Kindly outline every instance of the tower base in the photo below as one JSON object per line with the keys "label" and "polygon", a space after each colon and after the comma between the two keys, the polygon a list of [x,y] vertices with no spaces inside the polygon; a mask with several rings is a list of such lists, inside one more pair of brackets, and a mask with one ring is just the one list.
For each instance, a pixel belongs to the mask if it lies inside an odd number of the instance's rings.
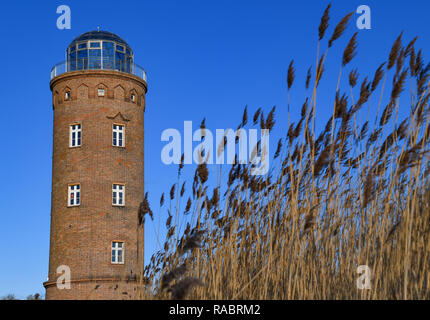
{"label": "tower base", "polygon": [[56,281],[48,281],[43,284],[46,290],[46,300],[136,300],[140,298],[142,285],[136,280],[121,280],[110,278],[102,278],[98,279],[86,279],[70,280],[70,289],[65,288],[63,289],[58,289]]}

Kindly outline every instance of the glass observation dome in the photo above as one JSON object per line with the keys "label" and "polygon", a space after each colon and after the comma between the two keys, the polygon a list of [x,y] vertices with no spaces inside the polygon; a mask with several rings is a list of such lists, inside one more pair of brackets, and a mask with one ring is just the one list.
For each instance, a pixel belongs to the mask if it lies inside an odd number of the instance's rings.
{"label": "glass observation dome", "polygon": [[122,38],[110,32],[104,31],[91,31],[82,34],[73,40],[66,50],[66,61],[58,64],[51,70],[51,79],[60,74],[67,72],[82,70],[114,70],[129,73],[138,76],[146,81],[146,74],[144,69],[134,63],[134,58],[132,49]]}

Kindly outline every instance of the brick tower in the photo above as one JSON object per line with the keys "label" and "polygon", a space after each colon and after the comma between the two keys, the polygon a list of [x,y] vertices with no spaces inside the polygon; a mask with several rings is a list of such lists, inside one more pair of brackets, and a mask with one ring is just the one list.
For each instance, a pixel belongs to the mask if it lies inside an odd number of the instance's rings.
{"label": "brick tower", "polygon": [[[144,193],[144,115],[147,84],[145,70],[134,63],[133,51],[125,41],[113,33],[102,31],[91,31],[83,34],[73,40],[66,50],[66,61],[55,66],[51,72],[50,86],[53,96],[53,153],[50,251],[48,280],[44,283],[47,299],[136,299],[140,290],[140,275],[143,263],[143,226],[138,223],[138,209]],[[66,276],[66,268],[70,268],[70,283],[70,288],[58,289],[57,280]]]}

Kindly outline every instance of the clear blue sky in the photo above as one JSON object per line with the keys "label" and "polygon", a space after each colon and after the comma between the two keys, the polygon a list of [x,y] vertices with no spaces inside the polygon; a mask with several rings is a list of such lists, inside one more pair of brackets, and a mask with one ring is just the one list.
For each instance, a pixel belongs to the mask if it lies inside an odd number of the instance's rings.
{"label": "clear blue sky", "polygon": [[[0,82],[2,122],[1,128],[2,140],[0,163],[0,296],[12,292],[22,299],[31,293],[44,292],[42,283],[47,278],[49,246],[52,139],[52,109],[49,85],[51,67],[64,59],[64,50],[75,36],[98,27],[116,33],[127,41],[134,49],[135,61],[147,70],[149,87],[147,98],[145,149],[145,187],[149,194],[154,213],[159,218],[158,204],[161,193],[169,190],[172,183],[176,181],[177,166],[165,166],[160,159],[161,148],[166,144],[160,141],[161,132],[167,128],[176,128],[182,131],[184,120],[192,120],[195,128],[205,116],[208,129],[236,127],[241,119],[243,108],[247,104],[251,115],[260,106],[267,110],[277,105],[277,125],[270,142],[274,143],[286,129],[286,70],[291,59],[295,59],[296,77],[292,98],[292,119],[296,120],[305,97],[303,89],[307,67],[315,62],[317,31],[321,15],[329,1],[304,0],[298,1],[236,1],[232,0],[158,1],[65,1],[5,1],[1,3],[0,19],[1,45],[0,58],[2,64]],[[425,59],[430,48],[430,30],[428,26],[429,2],[422,0],[394,1],[343,1],[332,1],[329,37],[334,26],[347,12],[354,11],[361,4],[368,4],[372,11],[372,29],[359,31],[359,53],[350,66],[360,66],[361,75],[366,72],[372,77],[377,66],[386,59],[394,40],[403,28],[406,41],[418,34],[417,48],[423,48]],[[356,31],[355,22],[359,15],[355,14],[347,32],[333,47],[319,92],[318,118],[325,122],[332,105],[323,101],[332,101],[342,52],[351,35]],[[62,4],[70,5],[72,15],[72,30],[58,30],[56,8]],[[146,261],[156,248],[154,229],[159,228],[157,221],[146,223]],[[161,212],[162,231],[167,212]],[[193,172],[193,167],[185,169],[185,175]]]}

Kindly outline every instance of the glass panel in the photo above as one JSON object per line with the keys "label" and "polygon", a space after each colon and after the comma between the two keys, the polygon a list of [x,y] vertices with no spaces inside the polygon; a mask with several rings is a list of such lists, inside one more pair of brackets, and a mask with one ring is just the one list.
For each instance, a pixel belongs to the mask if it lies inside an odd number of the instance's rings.
{"label": "glass panel", "polygon": [[90,44],[90,48],[100,48],[100,42],[91,42]]}
{"label": "glass panel", "polygon": [[103,44],[103,69],[110,69],[110,70],[114,69],[114,43],[104,41]]}
{"label": "glass panel", "polygon": [[119,45],[117,45],[116,48],[117,52],[118,51],[124,52],[124,47]]}
{"label": "glass panel", "polygon": [[116,51],[115,64],[115,69],[120,71],[124,71],[125,69],[125,58],[123,53],[117,52]]}
{"label": "glass panel", "polygon": [[77,69],[80,70],[84,69],[88,69],[88,50],[84,49],[86,50],[79,50],[78,52],[78,56]]}
{"label": "glass panel", "polygon": [[82,49],[87,48],[87,43],[82,43],[78,45],[78,49]]}
{"label": "glass panel", "polygon": [[76,70],[76,52],[74,52],[70,54],[69,59],[69,70],[73,71]]}
{"label": "glass panel", "polygon": [[127,61],[125,71],[129,73],[131,72],[132,59],[129,57],[127,57]]}
{"label": "glass panel", "polygon": [[90,49],[89,56],[89,68],[92,69],[101,69],[101,50],[99,49]]}
{"label": "glass panel", "polygon": [[121,242],[119,242],[118,245],[119,248],[122,248],[123,243]]}

